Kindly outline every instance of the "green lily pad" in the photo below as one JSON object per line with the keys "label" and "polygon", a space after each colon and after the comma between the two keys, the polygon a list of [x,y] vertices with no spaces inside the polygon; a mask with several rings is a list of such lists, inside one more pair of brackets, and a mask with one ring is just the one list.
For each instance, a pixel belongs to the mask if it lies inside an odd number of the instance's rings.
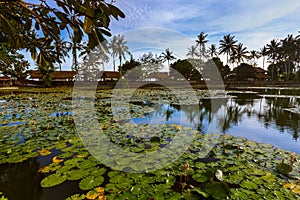
{"label": "green lily pad", "polygon": [[83,194],[75,194],[65,199],[66,200],[81,200],[85,199],[85,195]]}
{"label": "green lily pad", "polygon": [[85,190],[89,190],[101,185],[103,183],[104,179],[102,176],[94,177],[96,176],[89,176],[87,177],[82,179],[79,183],[79,185],[80,189]]}
{"label": "green lily pad", "polygon": [[41,186],[44,187],[50,187],[58,185],[64,182],[65,180],[66,182],[67,176],[64,174],[60,174],[54,173],[56,174],[52,174],[44,178],[41,182]]}
{"label": "green lily pad", "polygon": [[246,180],[244,180],[241,184],[242,187],[245,188],[253,190],[258,188],[258,185],[252,181]]}
{"label": "green lily pad", "polygon": [[88,170],[80,169],[76,170],[72,170],[68,172],[67,173],[67,179],[70,180],[79,180],[83,178],[84,177],[88,176],[90,174]]}

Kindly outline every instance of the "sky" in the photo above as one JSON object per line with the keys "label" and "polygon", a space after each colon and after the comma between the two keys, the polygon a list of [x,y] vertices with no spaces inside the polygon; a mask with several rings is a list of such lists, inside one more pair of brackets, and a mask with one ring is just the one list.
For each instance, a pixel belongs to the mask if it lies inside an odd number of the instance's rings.
{"label": "sky", "polygon": [[[125,19],[115,20],[111,20],[110,30],[113,35],[123,34],[128,42],[129,50],[135,51],[137,57],[140,53],[138,43],[143,49],[148,47],[160,50],[167,46],[176,54],[186,55],[187,48],[195,44],[195,40],[198,34],[202,31],[208,34],[208,42],[207,47],[211,44],[218,44],[225,34],[229,34],[234,35],[236,40],[244,44],[248,50],[258,50],[266,44],[272,39],[276,38],[281,39],[289,34],[298,35],[300,18],[300,0],[252,0],[250,1],[242,0],[164,0],[116,0],[114,5],[121,9],[126,15]],[[70,69],[70,60],[68,59],[63,65],[63,69]],[[257,64],[261,66],[261,59]],[[153,35],[149,34],[152,28]],[[178,40],[181,36],[184,40]],[[225,56],[221,59],[225,62]],[[147,41],[142,45],[143,40]],[[51,4],[51,0],[46,0]]]}

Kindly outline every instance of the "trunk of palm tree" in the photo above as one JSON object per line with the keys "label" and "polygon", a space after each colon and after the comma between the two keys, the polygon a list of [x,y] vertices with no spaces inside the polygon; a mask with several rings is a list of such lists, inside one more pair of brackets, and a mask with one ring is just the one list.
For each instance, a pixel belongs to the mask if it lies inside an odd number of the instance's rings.
{"label": "trunk of palm tree", "polygon": [[113,66],[114,70],[112,71],[115,71],[115,56],[113,54]]}
{"label": "trunk of palm tree", "polygon": [[122,59],[122,57],[123,56],[119,55],[119,59],[120,63],[119,64],[119,68],[121,76],[122,76],[122,67],[121,65],[122,61],[121,63]]}

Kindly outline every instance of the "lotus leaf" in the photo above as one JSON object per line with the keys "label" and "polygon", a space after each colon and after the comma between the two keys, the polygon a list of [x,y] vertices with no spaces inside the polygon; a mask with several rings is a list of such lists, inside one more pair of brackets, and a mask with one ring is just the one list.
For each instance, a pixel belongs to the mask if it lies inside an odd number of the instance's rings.
{"label": "lotus leaf", "polygon": [[90,191],[86,194],[86,198],[89,199],[93,200],[97,198],[99,199],[104,198],[105,200],[104,192],[104,188],[98,187],[99,188],[95,188],[95,189]]}
{"label": "lotus leaf", "polygon": [[97,186],[101,185],[103,183],[104,179],[102,176],[94,177],[96,176],[90,176],[83,178],[79,183],[79,185],[80,189],[84,190],[88,190],[92,189]]}
{"label": "lotus leaf", "polygon": [[77,170],[73,169],[75,170],[71,170],[67,172],[67,179],[70,180],[79,180],[83,178],[84,177],[88,176],[90,173],[89,171],[84,169],[79,169]]}
{"label": "lotus leaf", "polygon": [[56,156],[52,158],[52,162],[55,163],[59,163],[64,161],[64,159],[61,159]]}
{"label": "lotus leaf", "polygon": [[61,174],[55,173],[56,174],[52,174],[44,178],[41,182],[41,186],[44,187],[50,187],[58,185],[64,182],[65,180],[66,182],[67,176],[65,174]]}
{"label": "lotus leaf", "polygon": [[241,185],[244,189],[245,188],[253,190],[258,188],[258,185],[256,184],[251,180],[252,181],[247,180],[243,180],[245,181],[242,181]]}
{"label": "lotus leaf", "polygon": [[58,164],[60,163],[51,163],[50,165],[42,167],[39,169],[39,172],[46,173],[52,172],[57,170],[62,166]]}
{"label": "lotus leaf", "polygon": [[75,194],[65,199],[66,200],[81,200],[85,199],[85,195],[83,194]]}
{"label": "lotus leaf", "polygon": [[230,190],[227,184],[223,182],[212,182],[214,183],[209,183],[205,189],[205,193],[206,192],[212,196],[213,198],[218,199],[225,199],[229,196]]}

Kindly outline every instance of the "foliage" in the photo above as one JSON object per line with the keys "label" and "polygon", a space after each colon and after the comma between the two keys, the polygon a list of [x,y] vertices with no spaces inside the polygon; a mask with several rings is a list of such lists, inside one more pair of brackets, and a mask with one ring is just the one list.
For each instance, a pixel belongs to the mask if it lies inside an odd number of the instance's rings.
{"label": "foliage", "polygon": [[[1,15],[0,19],[1,31],[1,40],[3,45],[10,49],[15,50],[25,49],[30,52],[32,57],[40,68],[45,68],[46,71],[54,68],[55,63],[61,64],[61,60],[64,56],[64,45],[57,45],[59,43],[63,43],[62,38],[62,32],[68,33],[74,43],[80,43],[84,36],[88,38],[87,48],[92,49],[105,40],[105,36],[110,36],[109,25],[112,17],[116,19],[126,16],[116,7],[104,1],[98,1],[86,0],[82,1],[72,0],[55,0],[52,7],[46,1],[42,1],[38,4],[31,3],[23,1],[1,1],[0,8]],[[56,49],[54,46],[56,44]]]}
{"label": "foliage", "polygon": [[233,70],[236,74],[236,79],[240,81],[245,81],[250,80],[255,78],[255,71],[253,67],[253,66],[250,65],[245,63],[241,63],[238,67]]}
{"label": "foliage", "polygon": [[181,77],[178,77],[178,73],[179,73],[187,80],[200,80],[202,76],[201,75],[199,71],[193,66],[190,61],[186,59],[182,60],[178,59],[180,60],[178,60],[171,64],[170,75],[170,77],[177,79]]}

